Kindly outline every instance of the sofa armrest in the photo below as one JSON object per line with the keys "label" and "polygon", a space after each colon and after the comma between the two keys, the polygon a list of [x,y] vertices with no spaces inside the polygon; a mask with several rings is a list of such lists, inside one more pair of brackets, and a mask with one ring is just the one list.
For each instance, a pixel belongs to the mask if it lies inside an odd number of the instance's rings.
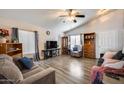
{"label": "sofa armrest", "polygon": [[46,70],[39,72],[31,76],[24,79],[21,83],[24,84],[55,84],[55,70],[52,68],[47,68]]}
{"label": "sofa armrest", "polygon": [[118,69],[107,67],[105,67],[105,73],[113,73],[119,75],[124,76],[124,68]]}

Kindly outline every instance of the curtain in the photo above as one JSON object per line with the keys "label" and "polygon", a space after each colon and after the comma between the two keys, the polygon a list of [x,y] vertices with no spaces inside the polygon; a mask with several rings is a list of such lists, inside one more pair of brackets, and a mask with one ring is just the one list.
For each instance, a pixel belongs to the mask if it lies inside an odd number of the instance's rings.
{"label": "curtain", "polygon": [[68,39],[68,47],[70,50],[71,46],[71,39],[69,34]]}
{"label": "curtain", "polygon": [[80,34],[80,41],[81,45],[83,45],[83,41],[82,34]]}
{"label": "curtain", "polygon": [[12,36],[11,40],[14,41],[19,42],[19,37],[18,32],[18,28],[12,28],[12,32],[11,36]]}
{"label": "curtain", "polygon": [[40,59],[39,52],[38,41],[39,43],[38,37],[38,33],[39,32],[35,31],[35,50],[34,59],[35,61],[39,61]]}

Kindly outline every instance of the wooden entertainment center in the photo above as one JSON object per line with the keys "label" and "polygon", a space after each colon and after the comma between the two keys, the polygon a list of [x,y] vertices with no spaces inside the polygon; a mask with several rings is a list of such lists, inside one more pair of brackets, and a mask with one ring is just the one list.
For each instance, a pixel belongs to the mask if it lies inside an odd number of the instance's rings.
{"label": "wooden entertainment center", "polygon": [[21,56],[22,57],[23,56],[22,49],[22,43],[0,43],[0,54],[6,54],[14,57],[15,56]]}
{"label": "wooden entertainment center", "polygon": [[59,56],[60,52],[60,48],[54,48],[50,49],[42,50],[42,52],[45,60],[46,59],[56,56]]}

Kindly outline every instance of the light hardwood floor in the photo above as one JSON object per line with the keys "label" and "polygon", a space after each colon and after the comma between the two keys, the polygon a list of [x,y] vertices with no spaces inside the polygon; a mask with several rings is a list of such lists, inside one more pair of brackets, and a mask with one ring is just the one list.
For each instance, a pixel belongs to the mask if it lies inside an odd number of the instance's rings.
{"label": "light hardwood floor", "polygon": [[[96,64],[97,60],[95,59],[78,58],[75,58],[67,55],[63,55],[61,56],[55,57],[45,60],[44,60],[40,62],[40,66],[42,66],[44,68],[53,67],[55,69],[56,73],[56,83],[59,84],[89,84],[90,82],[90,73],[92,66],[94,66]],[[106,78],[105,83],[124,83],[124,82],[115,80],[111,78],[109,78],[105,76]]]}

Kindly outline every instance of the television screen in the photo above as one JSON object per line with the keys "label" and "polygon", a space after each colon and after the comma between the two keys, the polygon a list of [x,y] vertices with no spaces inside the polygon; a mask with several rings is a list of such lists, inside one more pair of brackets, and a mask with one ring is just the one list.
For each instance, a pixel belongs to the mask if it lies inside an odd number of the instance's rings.
{"label": "television screen", "polygon": [[57,48],[57,41],[47,41],[46,44],[46,48],[49,49],[53,48]]}

